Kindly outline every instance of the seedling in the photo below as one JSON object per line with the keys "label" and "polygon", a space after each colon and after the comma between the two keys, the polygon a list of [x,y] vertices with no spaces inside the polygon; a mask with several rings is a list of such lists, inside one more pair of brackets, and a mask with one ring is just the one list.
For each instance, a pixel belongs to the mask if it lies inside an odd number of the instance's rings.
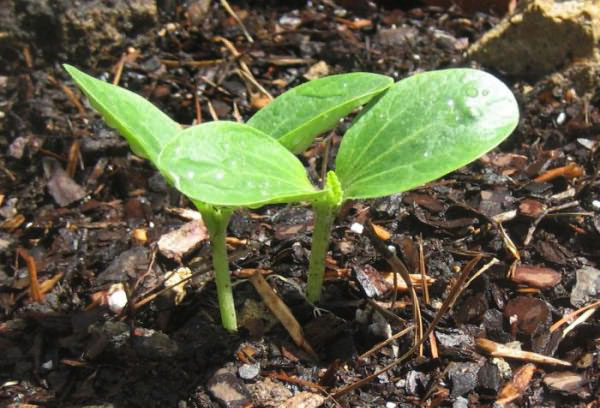
{"label": "seedling", "polygon": [[[66,64],[66,69],[109,125],[117,129],[127,140],[134,153],[151,161],[176,188],[191,199],[201,213],[211,238],[213,265],[223,327],[234,332],[237,326],[225,241],[227,224],[232,213],[237,207],[258,207],[265,204],[301,201],[320,202],[328,191],[315,189],[307,177],[303,165],[286,147],[293,151],[301,151],[309,145],[317,134],[334,127],[339,119],[388,88],[392,84],[392,79],[381,75],[366,73],[344,74],[325,78],[304,84],[281,95],[275,107],[265,110],[265,116],[255,115],[254,127],[226,121],[218,121],[190,127],[185,130],[145,99],[129,91],[96,79]],[[280,139],[283,144],[261,131],[264,126]],[[305,106],[301,107],[288,105],[288,100],[295,104],[301,101]],[[277,120],[277,128],[269,129],[270,123]]]}
{"label": "seedling", "polygon": [[405,191],[425,184],[467,164],[493,148],[510,135],[518,123],[519,113],[517,104],[513,94],[504,84],[493,76],[482,71],[470,69],[448,69],[417,74],[397,82],[360,114],[343,137],[335,162],[336,170],[328,173],[325,198],[312,204],[316,214],[311,257],[309,266],[307,295],[310,301],[317,301],[320,297],[324,268],[324,262],[333,218],[343,202],[350,199],[365,199],[385,196]]}
{"label": "seedling", "polygon": [[369,105],[356,119],[343,138],[336,159],[336,172],[329,172],[323,189],[317,192],[307,179],[302,164],[266,135],[272,136],[293,152],[300,151],[310,144],[317,134],[335,125],[341,113],[348,113],[351,109],[338,109],[333,121],[329,116],[333,110],[324,110],[318,103],[322,99],[344,96],[344,89],[354,89],[361,84],[361,79],[347,76],[330,88],[317,86],[310,82],[290,91],[273,101],[249,120],[248,125],[218,122],[197,126],[179,133],[161,152],[158,165],[180,190],[193,199],[229,207],[248,206],[252,207],[279,202],[309,201],[315,210],[315,224],[308,276],[307,296],[310,301],[319,301],[331,228],[340,205],[347,200],[379,197],[401,192],[424,184],[465,165],[496,146],[514,130],[518,121],[518,106],[512,93],[502,82],[487,73],[471,69],[450,69],[418,74],[400,81],[372,100]]}

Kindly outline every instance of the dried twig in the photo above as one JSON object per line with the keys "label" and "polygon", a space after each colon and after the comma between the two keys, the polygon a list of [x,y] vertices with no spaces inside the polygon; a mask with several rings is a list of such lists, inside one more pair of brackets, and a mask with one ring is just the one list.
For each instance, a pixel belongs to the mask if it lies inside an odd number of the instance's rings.
{"label": "dried twig", "polygon": [[526,246],[531,242],[534,233],[537,227],[544,217],[545,217],[550,213],[577,206],[579,205],[579,201],[573,201],[564,204],[548,208],[539,215],[534,221],[529,229],[526,237],[523,242],[523,245]]}
{"label": "dried twig", "polygon": [[478,347],[489,354],[493,356],[508,358],[510,358],[544,364],[565,366],[569,366],[573,365],[569,362],[540,354],[536,353],[514,349],[502,344],[483,338],[479,338],[475,340]]}
{"label": "dried twig", "polygon": [[242,78],[247,80],[255,86],[256,88],[270,99],[272,100],[273,96],[255,79],[251,71],[248,66],[241,58],[242,54],[238,51],[231,41],[221,36],[217,36],[213,38],[213,41],[223,43],[237,61],[241,69],[237,71]]}
{"label": "dried twig", "polygon": [[249,43],[254,43],[254,41],[242,21],[232,8],[230,6],[227,0],[221,0],[221,4],[226,11],[233,17],[240,26],[245,36]]}
{"label": "dried twig", "polygon": [[[408,270],[402,261],[388,249],[383,240],[381,240],[375,231],[373,224],[367,220],[364,231],[377,251],[383,256],[394,271],[399,274],[405,281],[413,303],[413,317],[415,324],[415,343],[419,343],[422,333],[422,326],[420,329],[420,324],[422,324],[418,298]],[[394,301],[397,291],[397,282],[395,281],[394,284]],[[396,281],[396,275],[393,276]]]}
{"label": "dried twig", "polygon": [[566,323],[580,314],[590,309],[596,308],[600,307],[600,300],[598,301],[583,307],[564,316],[559,320],[552,325],[549,330],[552,332],[556,331],[559,327]]}
{"label": "dried twig", "polygon": [[195,67],[195,68],[222,64],[227,61],[224,59],[200,60],[196,60],[184,61],[165,59],[161,59],[160,62],[167,67],[177,67],[182,66]]}
{"label": "dried twig", "polygon": [[571,331],[579,325],[583,323],[593,315],[600,306],[597,306],[599,307],[589,309],[584,312],[576,319],[563,330],[562,337],[563,338]]}
{"label": "dried twig", "polygon": [[376,352],[391,342],[405,335],[415,327],[411,325],[397,333],[391,336],[387,339],[379,343],[366,352],[359,356],[357,360],[363,360],[372,354]]}
{"label": "dried twig", "polygon": [[547,171],[533,180],[535,183],[539,183],[549,181],[554,179],[558,177],[564,177],[568,179],[579,177],[584,175],[584,169],[576,163],[572,162],[565,166],[557,168],[552,169]]}
{"label": "dried twig", "polygon": [[73,91],[67,86],[61,83],[59,84],[57,80],[52,76],[48,75],[49,82],[55,85],[58,85],[65,94],[70,102],[75,106],[79,113],[80,117],[86,117],[86,113],[84,108],[79,99]]}
{"label": "dried twig", "polygon": [[271,311],[279,320],[286,329],[296,344],[307,352],[313,359],[318,360],[318,357],[304,336],[302,328],[293,315],[287,306],[274,291],[268,283],[259,272],[250,277],[251,282],[267,306]]}
{"label": "dried twig", "polygon": [[37,267],[34,258],[30,255],[26,249],[22,248],[17,248],[17,256],[22,257],[25,261],[28,270],[30,281],[30,296],[33,301],[39,303],[41,302],[43,298],[38,279],[37,271]]}
{"label": "dried twig", "polygon": [[119,84],[122,73],[126,59],[126,55],[127,54],[123,53],[117,64],[115,68],[115,74],[112,83],[113,85],[117,85]]}

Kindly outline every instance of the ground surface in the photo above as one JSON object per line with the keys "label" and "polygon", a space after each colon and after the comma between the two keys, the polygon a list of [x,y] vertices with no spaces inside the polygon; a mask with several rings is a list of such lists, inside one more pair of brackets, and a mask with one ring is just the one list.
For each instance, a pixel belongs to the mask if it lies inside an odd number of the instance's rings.
{"label": "ground surface", "polygon": [[[437,358],[431,358],[431,342],[426,342],[422,356],[414,356],[362,387],[326,401],[325,406],[400,406],[465,404],[491,406],[502,385],[513,380],[520,367],[533,374],[514,403],[525,406],[593,406],[600,385],[600,322],[595,315],[563,337],[549,326],[576,307],[571,303],[581,267],[596,267],[600,256],[597,159],[600,93],[593,69],[584,65],[528,83],[494,72],[514,90],[523,116],[517,129],[503,145],[479,161],[419,190],[380,200],[352,203],[335,222],[322,313],[317,317],[295,288],[304,286],[312,226],[310,209],[278,206],[235,214],[229,230],[232,271],[260,268],[287,279],[268,279],[292,310],[320,358],[316,362],[296,347],[286,332],[262,310],[260,299],[248,281],[239,276],[235,288],[238,313],[244,318],[240,332],[232,336],[220,328],[206,242],[178,261],[156,252],[157,239],[187,222],[180,212],[191,205],[165,184],[150,165],[131,155],[122,139],[103,124],[58,64],[67,62],[111,81],[120,62],[124,62],[119,84],[146,96],[183,125],[199,120],[248,118],[264,101],[264,96],[240,71],[240,61],[247,63],[256,81],[275,95],[306,80],[302,76],[320,67],[332,73],[370,71],[402,78],[416,71],[477,64],[462,60],[464,49],[498,21],[488,15],[406,5],[403,10],[381,3],[345,9],[330,2],[262,2],[232,3],[254,41],[250,44],[238,24],[218,3],[161,1],[154,11],[147,1],[72,3],[68,2],[6,1],[0,13],[6,32],[0,40],[0,366],[0,406],[20,403],[44,406],[186,407],[237,406],[277,406],[304,390],[324,397],[382,368],[409,348],[414,338],[409,334],[361,361],[357,358],[386,337],[413,324],[408,295],[400,292],[396,309],[390,310],[390,292],[374,297],[369,272],[391,270],[366,237],[351,232],[349,226],[368,218],[391,233],[390,241],[411,271],[419,271],[419,242],[427,271],[436,281],[429,289],[432,306],[421,306],[426,328],[461,270],[479,253],[483,258],[474,270],[497,258],[498,262],[474,280],[436,327]],[[520,360],[495,361],[473,343],[477,337],[504,343],[519,339],[523,349],[573,363],[569,368],[536,363],[535,370]],[[194,273],[180,302],[168,293],[150,299],[180,262]],[[151,301],[116,316],[103,301],[115,282],[126,283],[132,302]],[[312,177],[318,177],[325,147],[319,143],[302,157]],[[34,266],[44,293],[41,301],[35,301],[28,279]],[[534,183],[534,178],[570,163],[572,171]],[[506,277],[518,254],[522,261],[521,280]],[[330,155],[334,157],[344,124],[334,137]],[[233,389],[218,402],[219,385]],[[594,302],[594,294],[578,306]]]}

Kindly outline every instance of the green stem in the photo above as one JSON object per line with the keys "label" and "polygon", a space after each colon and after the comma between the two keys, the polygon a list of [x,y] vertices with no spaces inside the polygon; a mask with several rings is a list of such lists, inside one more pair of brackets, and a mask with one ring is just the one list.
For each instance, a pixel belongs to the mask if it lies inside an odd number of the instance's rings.
{"label": "green stem", "polygon": [[309,263],[307,289],[307,298],[313,303],[319,301],[324,278],[325,266],[325,262],[330,241],[331,230],[336,214],[335,208],[318,203],[313,205],[314,215],[314,226],[311,251]]}
{"label": "green stem", "polygon": [[223,208],[215,208],[197,203],[196,204],[202,214],[204,222],[209,232],[212,245],[212,257],[218,300],[223,328],[232,332],[237,331],[237,323],[234,299],[232,289],[226,243],[226,235],[227,227],[231,214],[231,210]]}
{"label": "green stem", "polygon": [[320,300],[325,270],[325,262],[329,245],[331,233],[331,229],[342,200],[342,194],[340,185],[334,172],[330,172],[327,176],[326,188],[329,192],[324,199],[317,201],[313,203],[314,217],[314,228],[313,232],[311,253],[309,263],[307,287],[307,297],[309,301],[314,303]]}

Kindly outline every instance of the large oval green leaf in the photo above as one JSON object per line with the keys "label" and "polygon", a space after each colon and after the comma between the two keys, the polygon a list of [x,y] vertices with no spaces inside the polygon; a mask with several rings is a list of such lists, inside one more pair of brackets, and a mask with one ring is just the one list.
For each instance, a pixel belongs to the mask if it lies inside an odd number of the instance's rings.
{"label": "large oval green leaf", "polygon": [[85,93],[96,110],[101,114],[108,125],[116,129],[128,142],[134,153],[155,163],[162,148],[181,128],[179,124],[171,119],[151,103],[142,97],[130,91],[97,79],[80,71],[74,67],[65,64],[64,67],[84,93]]}
{"label": "large oval green leaf", "polygon": [[159,168],[162,174],[169,179],[176,188],[191,199],[219,206],[245,206],[256,207],[269,203],[312,200],[321,196],[325,192],[316,190],[309,180],[303,165],[294,155],[273,138],[250,126],[238,123],[225,121],[215,121],[191,127],[181,132],[165,146],[159,157]]}
{"label": "large oval green leaf", "polygon": [[340,119],[392,85],[393,79],[383,75],[358,72],[330,76],[314,80],[295,87],[279,96],[249,119],[248,124],[275,138],[288,149],[296,154],[305,150],[313,141],[316,136],[335,127]]}
{"label": "large oval green leaf", "polygon": [[429,182],[465,165],[496,146],[512,132],[518,123],[519,113],[516,101],[511,91],[495,77],[482,71],[470,69],[449,69],[418,74],[400,81],[390,88],[378,101],[363,112],[343,137],[336,161],[336,171],[344,192],[344,199],[377,197],[405,191]]}

